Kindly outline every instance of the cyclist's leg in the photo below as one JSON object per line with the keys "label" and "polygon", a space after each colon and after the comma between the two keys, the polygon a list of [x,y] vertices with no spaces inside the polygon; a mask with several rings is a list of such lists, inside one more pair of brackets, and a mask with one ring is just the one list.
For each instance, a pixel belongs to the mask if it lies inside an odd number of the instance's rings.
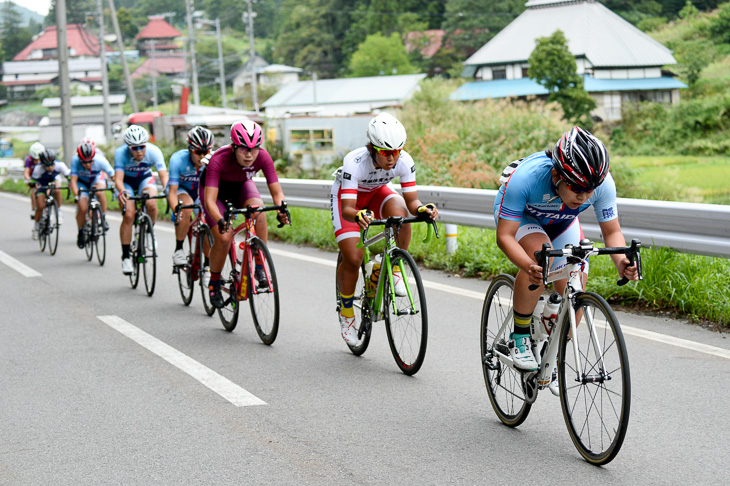
{"label": "cyclist's leg", "polygon": [[76,220],[78,229],[81,230],[86,222],[86,216],[88,212],[89,204],[89,196],[88,192],[86,192],[89,188],[85,183],[80,180],[77,183],[79,191],[78,196],[79,198],[77,204]]}
{"label": "cyclist's leg", "polygon": [[[139,192],[144,192],[151,196],[155,196],[158,194],[156,186],[154,177],[148,177],[141,182],[138,189]],[[146,203],[147,207],[147,211],[152,221],[153,225],[155,224],[159,212],[158,209],[156,200],[148,200]]]}
{"label": "cyclist's leg", "polygon": [[[136,208],[134,200],[127,200],[126,205],[120,205],[120,211],[123,217],[120,227],[120,241],[122,249],[122,256],[123,268],[126,273],[132,273],[130,269],[132,264],[130,250]],[[124,183],[124,190],[131,196],[136,195],[136,188],[131,185],[129,179],[125,178]],[[129,260],[125,267],[125,261]]]}
{"label": "cyclist's leg", "polygon": [[[247,180],[241,187],[241,192],[239,197],[242,204],[240,207],[244,208],[250,205],[252,207],[262,207],[264,204],[260,194],[253,180]],[[266,217],[264,213],[259,213],[254,216],[255,220],[255,225],[256,235],[266,243],[268,243],[268,229]]]}
{"label": "cyclist's leg", "polygon": [[[176,243],[176,250],[182,250],[184,241],[187,236],[191,222],[192,209],[183,209],[180,218],[175,227]],[[177,194],[178,200],[182,202],[183,205],[189,205],[193,204],[193,199],[187,191],[183,188],[178,187]]]}
{"label": "cyclist's leg", "polygon": [[[92,185],[98,189],[105,189],[108,187],[106,177],[104,171],[92,181]],[[101,209],[102,215],[105,217],[108,206],[107,196],[105,192],[100,192],[96,194],[96,197],[99,202]]]}
{"label": "cyclist's leg", "polygon": [[[230,250],[233,233],[231,229],[222,234],[216,223],[207,211],[208,210],[204,210],[204,217],[211,230],[213,237],[214,243],[210,251],[210,273],[209,290],[212,306],[219,308],[223,307],[223,300],[221,292],[221,273]],[[224,204],[220,197],[226,197],[219,191],[219,198],[216,202],[220,214],[224,214],[225,210]],[[204,189],[205,188],[201,188],[201,193]]]}
{"label": "cyclist's leg", "polygon": [[[395,189],[389,184],[378,189],[375,193],[369,205],[370,208],[374,210],[376,217],[385,218],[393,216],[404,217],[408,217],[408,211],[405,201],[402,196],[395,191]],[[397,245],[401,248],[407,250],[409,246],[411,238],[411,226],[407,224],[401,227],[396,238]]]}
{"label": "cyclist's leg", "polygon": [[41,190],[36,189],[34,192],[36,200],[36,207],[35,222],[38,223],[41,218],[43,209],[45,208],[46,204],[45,205],[46,192]]}

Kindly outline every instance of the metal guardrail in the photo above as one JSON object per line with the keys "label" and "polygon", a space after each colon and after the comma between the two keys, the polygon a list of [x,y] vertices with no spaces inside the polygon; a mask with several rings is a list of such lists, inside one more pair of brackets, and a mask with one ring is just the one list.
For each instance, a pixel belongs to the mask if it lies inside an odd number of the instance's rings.
{"label": "metal guardrail", "polygon": [[[682,252],[726,258],[730,258],[730,206],[620,198],[617,200],[621,227],[627,240],[638,238],[645,246],[668,247]],[[417,186],[419,199],[424,202],[435,202],[439,209],[439,222],[495,229],[493,206],[497,191],[429,186]],[[313,180],[279,179],[288,203],[294,206],[322,209],[328,209],[332,180]],[[603,238],[593,210],[589,209],[581,214],[580,218],[585,236],[594,239]],[[255,178],[258,189],[267,202],[271,201],[265,179]]]}

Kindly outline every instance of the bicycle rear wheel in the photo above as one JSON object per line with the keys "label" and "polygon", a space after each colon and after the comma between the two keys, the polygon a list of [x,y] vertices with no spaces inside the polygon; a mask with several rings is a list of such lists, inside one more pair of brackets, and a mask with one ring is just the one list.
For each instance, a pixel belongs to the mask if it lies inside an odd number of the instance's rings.
{"label": "bicycle rear wheel", "polygon": [[142,263],[144,275],[145,286],[148,296],[152,296],[155,290],[156,276],[156,241],[152,222],[150,217],[144,218],[142,235]]}
{"label": "bicycle rear wheel", "polygon": [[[419,371],[424,361],[427,344],[427,334],[428,326],[426,298],[419,270],[410,254],[406,250],[396,249],[391,253],[391,264],[393,269],[401,267],[403,281],[407,290],[407,296],[398,296],[390,291],[390,282],[386,280],[385,293],[383,302],[387,335],[393,357],[401,371],[408,375],[412,375]],[[387,278],[387,274],[381,271],[381,278]],[[395,299],[392,303],[391,298]]]}
{"label": "bicycle rear wheel", "polygon": [[[347,344],[350,350],[354,355],[359,356],[363,354],[368,348],[371,336],[372,328],[372,313],[370,301],[366,295],[364,265],[361,265],[361,269],[358,275],[358,279],[353,300],[353,307],[361,312],[357,321],[359,341],[355,345]],[[337,269],[341,263],[342,257],[341,253],[338,253],[335,283],[337,308],[338,318],[342,306],[341,302]]]}
{"label": "bicycle rear wheel", "polygon": [[47,237],[49,241],[49,250],[51,255],[55,255],[57,250],[60,229],[58,213],[59,209],[54,200],[52,200],[49,206],[49,210],[48,215],[49,217],[47,229]]}
{"label": "bicycle rear wheel", "polygon": [[215,313],[215,309],[210,302],[209,291],[207,283],[204,278],[204,249],[206,240],[209,244],[207,248],[211,248],[213,244],[212,236],[210,230],[207,225],[200,225],[197,241],[199,254],[199,282],[204,309],[206,314],[210,317]]}
{"label": "bicycle rear wheel", "polygon": [[[272,257],[265,243],[255,236],[250,243],[251,254],[253,261],[249,262],[248,295],[250,308],[255,328],[257,333],[264,344],[271,345],[277,337],[279,326],[279,302],[278,283]],[[262,265],[266,277],[265,281],[259,282],[254,278],[250,275],[256,273],[250,270],[255,269],[258,265]]]}
{"label": "bicycle rear wheel", "polygon": [[39,244],[41,252],[45,251],[48,242],[47,238],[48,216],[48,207],[45,207],[42,211],[41,219],[39,220],[38,235]]}
{"label": "bicycle rear wheel", "polygon": [[616,317],[611,308],[602,297],[594,293],[580,293],[575,300],[576,308],[582,312],[574,337],[572,337],[568,315],[563,323],[558,360],[558,371],[561,405],[565,421],[574,444],[585,460],[596,465],[607,464],[616,457],[623,443],[629,422],[631,389],[628,357],[625,342]]}
{"label": "bicycle rear wheel", "polygon": [[87,261],[91,261],[93,257],[94,246],[94,240],[95,236],[93,230],[93,226],[92,219],[87,219],[82,229],[85,239],[84,247]]}
{"label": "bicycle rear wheel", "polygon": [[221,274],[221,291],[225,303],[223,307],[217,310],[220,319],[225,329],[230,332],[234,330],[237,324],[239,312],[238,289],[240,282],[240,263],[234,265],[232,255],[229,251],[228,257],[225,261]]}
{"label": "bicycle rear wheel", "polygon": [[100,266],[103,266],[105,262],[106,252],[106,232],[103,225],[103,216],[100,208],[95,208],[92,217],[92,232],[94,235],[94,245],[96,249],[97,260]]}
{"label": "bicycle rear wheel", "polygon": [[140,263],[143,258],[141,251],[142,243],[142,231],[143,229],[141,223],[135,223],[133,227],[133,235],[130,247],[130,254],[133,270],[129,277],[132,288],[136,289],[138,285],[140,276]]}
{"label": "bicycle rear wheel", "polygon": [[189,306],[192,300],[194,287],[191,271],[192,265],[192,260],[194,256],[191,250],[191,241],[192,237],[191,232],[188,232],[183,241],[183,250],[187,256],[187,260],[185,264],[176,267],[177,278],[181,297],[184,305]]}
{"label": "bicycle rear wheel", "polygon": [[530,412],[531,404],[527,402],[522,385],[522,378],[519,372],[505,365],[499,358],[499,354],[510,356],[507,344],[512,326],[512,322],[506,322],[512,320],[512,314],[514,279],[511,275],[501,274],[493,279],[486,294],[481,317],[481,325],[480,340],[482,364],[485,383],[490,401],[495,412],[500,420],[505,424],[511,427],[516,427],[523,423]]}

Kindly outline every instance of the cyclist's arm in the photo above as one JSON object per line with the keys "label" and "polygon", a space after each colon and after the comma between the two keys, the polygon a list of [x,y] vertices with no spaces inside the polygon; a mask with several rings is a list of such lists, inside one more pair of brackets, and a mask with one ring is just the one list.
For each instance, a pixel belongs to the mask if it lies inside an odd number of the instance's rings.
{"label": "cyclist's arm", "polygon": [[119,195],[119,201],[121,205],[126,204],[127,198],[124,193],[125,189],[124,184],[124,174],[125,174],[123,169],[116,169],[114,176],[114,181],[115,187]]}
{"label": "cyclist's arm", "polygon": [[[626,246],[626,240],[621,230],[618,218],[603,222],[598,222],[604,237],[604,242],[606,247],[622,247]],[[631,280],[638,280],[638,270],[636,266],[629,267],[629,260],[625,255],[621,254],[616,255],[612,254],[611,257],[615,265],[620,276],[625,277]]]}
{"label": "cyclist's arm", "polygon": [[[269,191],[272,197],[274,205],[280,205],[285,199],[283,191],[279,182],[276,182],[268,184]],[[289,224],[288,218],[285,213],[281,211],[276,211],[280,218],[279,221],[284,224]]]}
{"label": "cyclist's arm", "polygon": [[163,191],[166,190],[166,187],[169,179],[167,170],[158,170],[158,173],[160,177],[162,186],[163,187]]}
{"label": "cyclist's arm", "polygon": [[170,207],[172,214],[175,214],[178,202],[178,197],[177,193],[179,185],[177,184],[171,184],[168,188],[168,192],[167,197]]}
{"label": "cyclist's arm", "polygon": [[206,210],[213,220],[217,223],[223,216],[220,212],[217,205],[217,200],[219,191],[219,187],[206,186],[204,194],[205,204]]}
{"label": "cyclist's arm", "polygon": [[25,167],[24,170],[24,178],[27,182],[28,181],[31,179],[31,168],[29,167]]}
{"label": "cyclist's arm", "polygon": [[516,239],[516,235],[520,225],[520,221],[514,221],[500,218],[498,221],[496,239],[498,246],[512,263],[529,276],[530,283],[538,285],[542,285],[542,267],[536,264],[535,260],[526,252]]}
{"label": "cyclist's arm", "polygon": [[[417,216],[419,215],[418,209],[424,204],[419,200],[416,190],[411,192],[403,192],[403,197],[406,203],[408,210],[412,215]],[[425,209],[429,214],[432,219],[436,219],[438,215],[438,210],[435,206],[431,209],[430,207]]]}
{"label": "cyclist's arm", "polygon": [[78,197],[79,195],[78,182],[77,184],[78,179],[78,175],[72,175],[71,174],[69,183],[71,190],[75,197]]}

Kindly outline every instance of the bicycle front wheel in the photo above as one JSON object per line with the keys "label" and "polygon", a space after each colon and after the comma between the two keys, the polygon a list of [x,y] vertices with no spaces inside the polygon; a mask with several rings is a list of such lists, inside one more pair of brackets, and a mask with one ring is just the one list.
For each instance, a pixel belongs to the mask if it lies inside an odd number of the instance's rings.
{"label": "bicycle front wheel", "polygon": [[130,247],[130,254],[132,262],[132,266],[133,270],[129,277],[132,288],[136,289],[138,285],[140,276],[140,263],[143,258],[143,254],[141,252],[141,248],[143,245],[143,234],[142,232],[143,228],[141,223],[135,223],[133,227],[133,236]]}
{"label": "bicycle front wheel", "polygon": [[207,225],[201,225],[199,229],[198,238],[197,240],[199,256],[199,282],[204,309],[206,314],[210,317],[215,313],[215,309],[210,302],[208,283],[204,277],[205,270],[204,263],[204,257],[205,242],[207,241],[209,244],[208,248],[212,248],[213,242],[212,236]]}
{"label": "bicycle front wheel", "polygon": [[103,225],[103,217],[100,208],[96,208],[92,215],[92,230],[95,248],[98,262],[100,266],[104,266],[106,255],[106,232]]}
{"label": "bicycle front wheel", "polygon": [[60,210],[53,200],[49,206],[49,211],[48,215],[49,217],[47,229],[47,236],[49,243],[49,250],[51,255],[55,255],[57,250],[60,229],[58,211]]}
{"label": "bicycle front wheel", "polygon": [[87,259],[88,262],[93,258],[94,244],[93,220],[89,218],[86,222],[82,230],[85,238],[84,248]]}
{"label": "bicycle front wheel", "polygon": [[191,234],[189,232],[184,239],[183,244],[183,250],[188,258],[184,265],[177,266],[177,277],[181,297],[185,306],[189,306],[192,300],[194,285],[191,273],[192,262],[193,254],[191,250]]}
{"label": "bicycle front wheel", "polygon": [[[405,295],[398,296],[395,291],[391,292],[389,280],[386,281],[383,305],[386,312],[385,317],[386,331],[392,354],[398,366],[402,372],[408,375],[412,375],[419,371],[424,361],[427,343],[427,310],[425,293],[419,271],[412,257],[406,250],[396,249],[391,254],[391,263],[393,270],[401,268],[403,282],[406,290]],[[381,278],[387,278],[388,274],[381,272]]]}
{"label": "bicycle front wheel", "polygon": [[278,284],[275,269],[271,255],[265,243],[260,238],[253,238],[250,244],[251,254],[254,262],[249,262],[249,268],[263,268],[265,278],[260,281],[255,278],[248,278],[248,298],[254,324],[257,333],[264,344],[271,345],[275,340],[278,333],[279,323],[279,301]]}
{"label": "bicycle front wheel", "polygon": [[585,460],[596,465],[608,464],[618,453],[624,440],[629,421],[631,388],[628,357],[624,339],[614,312],[602,297],[594,293],[581,293],[574,299],[578,319],[576,333],[572,335],[568,315],[563,323],[558,360],[558,370],[561,405],[565,421],[574,444]]}
{"label": "bicycle front wheel", "polygon": [[41,252],[45,251],[48,241],[47,237],[48,219],[48,207],[43,209],[38,229],[38,236],[39,244]]}
{"label": "bicycle front wheel", "polygon": [[485,383],[489,398],[493,408],[499,419],[505,424],[511,427],[516,427],[523,423],[527,417],[532,405],[527,402],[522,385],[522,379],[519,372],[508,366],[499,359],[500,354],[509,356],[508,344],[509,340],[509,334],[512,328],[512,315],[514,283],[514,277],[502,273],[493,279],[486,294],[482,312],[480,339],[482,365]]}
{"label": "bicycle front wheel", "polygon": [[145,286],[148,296],[152,296],[155,290],[156,276],[156,241],[153,227],[151,219],[145,217],[142,227],[141,235],[142,237],[141,244],[142,248],[142,263],[144,275]]}
{"label": "bicycle front wheel", "polygon": [[[358,342],[355,344],[347,344],[350,350],[354,355],[359,356],[363,354],[368,348],[371,336],[372,328],[372,316],[371,299],[367,298],[365,283],[365,274],[364,265],[361,265],[361,269],[358,275],[358,280],[355,289],[355,293],[353,299],[353,307],[359,311],[359,320],[356,319],[358,330]],[[342,255],[338,252],[335,281],[336,297],[338,317],[341,310],[341,300],[337,270],[342,260]]]}
{"label": "bicycle front wheel", "polygon": [[233,255],[231,250],[224,264],[221,274],[221,291],[224,301],[224,306],[218,309],[218,314],[222,324],[227,331],[232,332],[235,328],[237,324],[239,311],[239,301],[238,296],[240,281],[240,263],[234,264]]}

